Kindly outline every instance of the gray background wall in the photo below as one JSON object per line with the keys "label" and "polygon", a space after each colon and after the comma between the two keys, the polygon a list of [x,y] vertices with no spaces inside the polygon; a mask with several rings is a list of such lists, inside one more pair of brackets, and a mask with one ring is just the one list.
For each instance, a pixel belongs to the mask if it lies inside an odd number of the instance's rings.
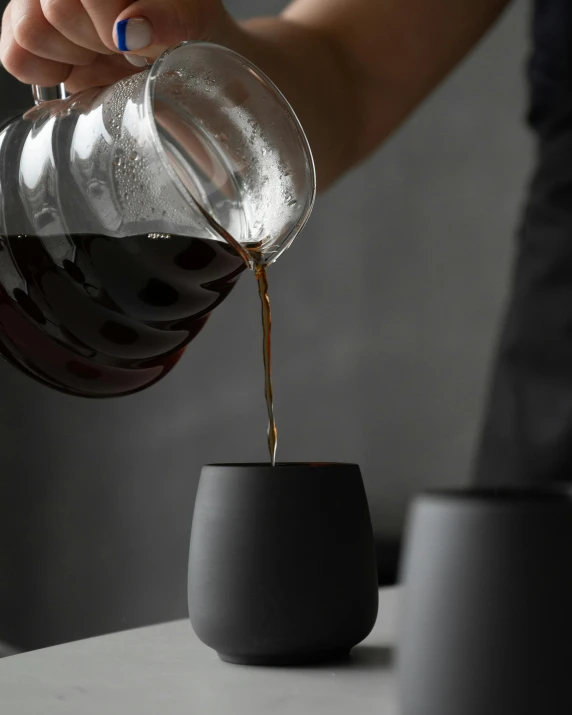
{"label": "gray background wall", "polygon": [[[359,462],[366,482],[376,532],[381,539],[395,537],[401,529],[407,501],[415,490],[429,485],[460,484],[468,478],[494,336],[506,288],[515,225],[532,152],[522,125],[527,3],[516,4],[485,42],[381,151],[320,198],[308,227],[270,273],[274,316],[275,391],[282,460],[338,460]],[[185,570],[192,509],[200,466],[207,461],[266,460],[258,303],[253,279],[245,275],[231,298],[217,310],[178,368],[158,386],[133,397],[103,402],[83,401],[51,392],[0,363],[0,465],[0,634],[27,648],[185,615]],[[243,16],[277,10],[283,2],[233,0],[228,7]],[[15,101],[17,90],[2,76],[3,104]]]}

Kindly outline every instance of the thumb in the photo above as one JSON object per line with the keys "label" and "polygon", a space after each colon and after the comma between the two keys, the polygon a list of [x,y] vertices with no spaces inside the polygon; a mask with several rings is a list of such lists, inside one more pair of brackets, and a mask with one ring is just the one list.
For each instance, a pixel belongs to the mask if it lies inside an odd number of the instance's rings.
{"label": "thumb", "polygon": [[118,51],[151,59],[155,59],[168,48],[186,40],[203,40],[212,39],[222,33],[222,27],[229,20],[222,4],[219,0],[138,0],[126,8],[118,17],[114,24],[113,39]]}

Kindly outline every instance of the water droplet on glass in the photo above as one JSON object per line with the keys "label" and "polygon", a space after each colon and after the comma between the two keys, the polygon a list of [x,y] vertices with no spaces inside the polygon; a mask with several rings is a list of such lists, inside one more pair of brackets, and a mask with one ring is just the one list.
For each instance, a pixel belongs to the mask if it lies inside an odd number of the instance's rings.
{"label": "water droplet on glass", "polygon": [[291,199],[291,200],[287,202],[287,206],[288,206],[292,207],[297,205],[297,203],[298,203],[296,199]]}
{"label": "water droplet on glass", "polygon": [[264,157],[267,153],[267,151],[266,147],[263,147],[261,152]]}
{"label": "water droplet on glass", "polygon": [[129,158],[133,161],[138,161],[139,157],[138,153],[136,150],[132,150],[129,155]]}

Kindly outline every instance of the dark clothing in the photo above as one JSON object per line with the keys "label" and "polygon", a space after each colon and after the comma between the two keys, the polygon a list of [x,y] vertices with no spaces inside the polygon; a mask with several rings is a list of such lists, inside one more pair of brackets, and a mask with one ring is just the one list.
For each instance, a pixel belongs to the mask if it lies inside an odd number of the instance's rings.
{"label": "dark clothing", "polygon": [[519,234],[511,295],[500,341],[475,469],[475,480],[481,484],[531,483],[572,480],[572,0],[536,0],[533,18],[533,50],[529,66],[530,94],[529,123],[537,136],[537,167],[531,185]]}
{"label": "dark clothing", "polygon": [[545,128],[557,115],[572,93],[572,2],[568,0],[536,0],[533,13],[532,40],[532,51],[529,67],[530,97],[530,109],[529,118],[531,126],[541,134]]}

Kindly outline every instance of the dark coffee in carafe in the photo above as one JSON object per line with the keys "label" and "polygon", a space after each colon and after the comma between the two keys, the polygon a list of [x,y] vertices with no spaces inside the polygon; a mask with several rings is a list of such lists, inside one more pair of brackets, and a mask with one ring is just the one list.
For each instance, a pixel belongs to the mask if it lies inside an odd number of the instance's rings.
{"label": "dark coffee in carafe", "polygon": [[187,345],[203,328],[211,312],[229,293],[246,266],[241,257],[224,241],[167,234],[147,234],[122,238],[86,234],[59,236],[5,236],[0,238],[0,352],[7,360],[43,383],[67,393],[87,397],[109,397],[129,394],[149,386],[165,375],[178,361]]}

